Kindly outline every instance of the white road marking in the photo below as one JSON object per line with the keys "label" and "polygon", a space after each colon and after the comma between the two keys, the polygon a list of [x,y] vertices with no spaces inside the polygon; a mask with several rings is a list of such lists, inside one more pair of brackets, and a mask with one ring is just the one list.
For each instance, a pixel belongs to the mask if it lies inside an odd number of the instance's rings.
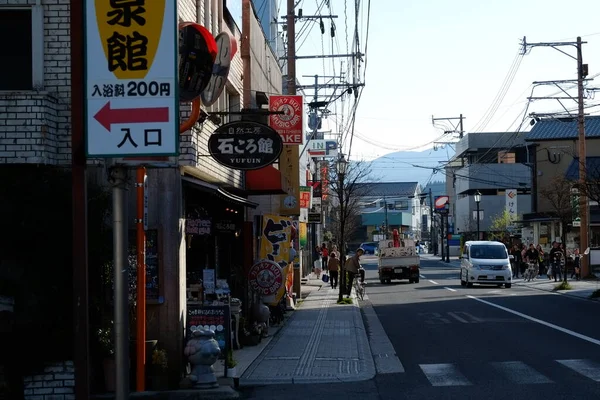
{"label": "white road marking", "polygon": [[530,316],[514,310],[496,304],[476,297],[475,296],[467,295],[466,297],[473,299],[480,302],[502,310],[513,314],[548,327],[559,331],[578,338],[589,342],[596,345],[600,346],[600,340],[595,339],[565,328],[559,326],[536,318]]}
{"label": "white road marking", "polygon": [[452,288],[446,287],[444,288],[450,291],[455,292],[458,290]]}
{"label": "white road marking", "polygon": [[440,284],[432,280],[429,280],[429,282],[433,283],[432,284],[438,285]]}
{"label": "white road marking", "polygon": [[420,367],[429,381],[434,386],[466,386],[471,384],[460,372],[456,366],[452,364],[419,364]]}
{"label": "white road marking", "polygon": [[448,312],[448,316],[449,315],[454,318],[460,322],[465,323],[470,323],[467,320],[457,315],[459,314],[452,312]]}
{"label": "white road marking", "polygon": [[426,277],[424,275],[420,275],[419,274],[420,278],[425,279]]}
{"label": "white road marking", "polygon": [[597,382],[600,382],[600,365],[590,360],[580,359],[574,359],[570,360],[555,360],[559,363],[575,371],[584,376]]}
{"label": "white road marking", "polygon": [[552,383],[552,380],[540,373],[530,366],[520,361],[508,361],[504,362],[491,362],[492,366],[505,376],[509,380],[516,384],[537,384]]}

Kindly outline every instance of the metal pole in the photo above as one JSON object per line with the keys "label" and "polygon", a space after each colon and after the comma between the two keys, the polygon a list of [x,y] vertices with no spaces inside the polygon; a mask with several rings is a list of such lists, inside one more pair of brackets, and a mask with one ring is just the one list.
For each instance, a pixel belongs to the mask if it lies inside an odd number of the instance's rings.
{"label": "metal pole", "polygon": [[476,219],[477,223],[477,240],[480,240],[480,203],[478,202],[476,202],[476,209],[477,215]]}
{"label": "metal pole", "polygon": [[385,222],[385,240],[388,240],[389,224],[388,219],[388,215],[387,200],[385,196],[384,197],[384,204]]}
{"label": "metal pole", "polygon": [[86,158],[84,132],[84,79],[83,20],[84,12],[82,0],[70,0],[70,7],[71,106],[72,192],[72,247],[73,325],[74,334],[73,343],[73,352],[75,383],[75,398],[85,400],[89,399],[90,393],[89,313],[88,258],[86,164]]}
{"label": "metal pole", "polygon": [[287,0],[287,36],[288,40],[287,59],[287,94],[292,95],[296,95],[296,62],[295,29],[295,7],[294,0]]}
{"label": "metal pole", "polygon": [[[577,53],[578,75],[577,79],[578,93],[578,136],[579,168],[579,183],[582,188],[585,187],[587,178],[586,173],[586,164],[587,160],[586,153],[585,127],[583,81],[584,77],[583,73],[582,46],[582,42],[581,37],[577,37]],[[580,246],[581,250],[585,251],[589,245],[588,232],[589,227],[588,200],[586,195],[579,196],[580,230]],[[589,257],[581,257],[581,268],[582,276],[585,277],[589,275]]]}
{"label": "metal pole", "polygon": [[338,277],[339,287],[338,301],[341,302],[343,301],[343,294],[345,293],[346,289],[345,262],[345,254],[344,231],[345,227],[344,194],[344,175],[339,173],[339,189],[340,211],[340,276]]}
{"label": "metal pole", "polygon": [[146,243],[145,226],[145,192],[146,170],[144,167],[138,167],[136,173],[137,177],[136,182],[137,211],[136,226],[137,271],[136,302],[136,391],[141,392],[145,390],[145,376],[146,354],[145,348],[146,336],[146,275],[145,252]]}
{"label": "metal pole", "polygon": [[440,240],[441,254],[441,261],[444,261],[445,259],[445,255],[444,236],[444,215],[442,214],[440,214],[440,227],[441,225],[440,232],[440,236],[441,242]]}
{"label": "metal pole", "polygon": [[113,245],[114,279],[114,333],[115,347],[116,381],[115,400],[127,400],[129,396],[129,342],[128,309],[128,256],[127,252],[128,244],[127,194],[126,190],[127,172],[126,168],[119,166],[111,168],[110,177],[112,186],[113,206]]}
{"label": "metal pole", "polygon": [[445,251],[446,258],[446,262],[450,263],[449,252],[449,238],[448,240],[449,232],[449,217],[447,213],[445,217],[446,219],[446,253]]}
{"label": "metal pole", "polygon": [[430,186],[429,191],[429,202],[430,210],[429,208],[430,214],[430,245],[428,249],[428,253],[430,254],[434,254],[434,230],[433,208],[432,191]]}

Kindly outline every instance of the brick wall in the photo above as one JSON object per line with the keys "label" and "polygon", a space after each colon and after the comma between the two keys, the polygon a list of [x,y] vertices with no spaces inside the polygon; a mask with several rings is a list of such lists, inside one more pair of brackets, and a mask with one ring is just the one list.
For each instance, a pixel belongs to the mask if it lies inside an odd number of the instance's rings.
{"label": "brick wall", "polygon": [[66,361],[48,365],[42,373],[24,378],[25,388],[24,392],[25,400],[75,400],[74,389],[74,370],[72,361]]}
{"label": "brick wall", "polygon": [[[69,19],[68,0],[42,0],[44,15],[43,31],[44,39],[43,54],[44,60],[43,87],[36,87],[34,91],[18,92],[0,92],[0,145],[0,163],[27,163],[64,164],[70,162],[69,114],[70,94]],[[0,0],[0,6],[35,6],[36,0]]]}

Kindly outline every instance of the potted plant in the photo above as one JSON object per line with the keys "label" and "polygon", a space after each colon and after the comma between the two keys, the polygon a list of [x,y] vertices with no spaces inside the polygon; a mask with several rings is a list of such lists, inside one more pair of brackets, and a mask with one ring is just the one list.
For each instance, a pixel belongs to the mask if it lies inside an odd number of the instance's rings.
{"label": "potted plant", "polygon": [[234,358],[233,355],[233,350],[229,349],[226,356],[226,361],[225,359],[227,370],[226,377],[237,378],[238,376],[237,369],[236,367],[238,363],[237,362]]}
{"label": "potted plant", "polygon": [[168,367],[168,361],[167,354],[166,350],[157,348],[152,351],[151,370],[149,375],[150,387],[154,390],[164,390],[168,389],[168,377],[167,373]]}
{"label": "potted plant", "polygon": [[113,331],[113,320],[109,321],[102,327],[97,330],[97,337],[102,356],[104,374],[105,390],[109,392],[115,392],[115,380],[116,370],[114,354],[115,354]]}

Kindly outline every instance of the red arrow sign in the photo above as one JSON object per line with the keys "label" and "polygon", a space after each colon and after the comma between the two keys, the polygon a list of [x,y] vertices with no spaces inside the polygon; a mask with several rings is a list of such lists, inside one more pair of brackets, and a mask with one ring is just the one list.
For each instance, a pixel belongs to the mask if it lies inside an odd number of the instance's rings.
{"label": "red arrow sign", "polygon": [[149,108],[134,108],[112,109],[109,102],[99,110],[94,117],[104,128],[110,132],[112,124],[139,123],[148,123],[169,122],[169,107]]}

